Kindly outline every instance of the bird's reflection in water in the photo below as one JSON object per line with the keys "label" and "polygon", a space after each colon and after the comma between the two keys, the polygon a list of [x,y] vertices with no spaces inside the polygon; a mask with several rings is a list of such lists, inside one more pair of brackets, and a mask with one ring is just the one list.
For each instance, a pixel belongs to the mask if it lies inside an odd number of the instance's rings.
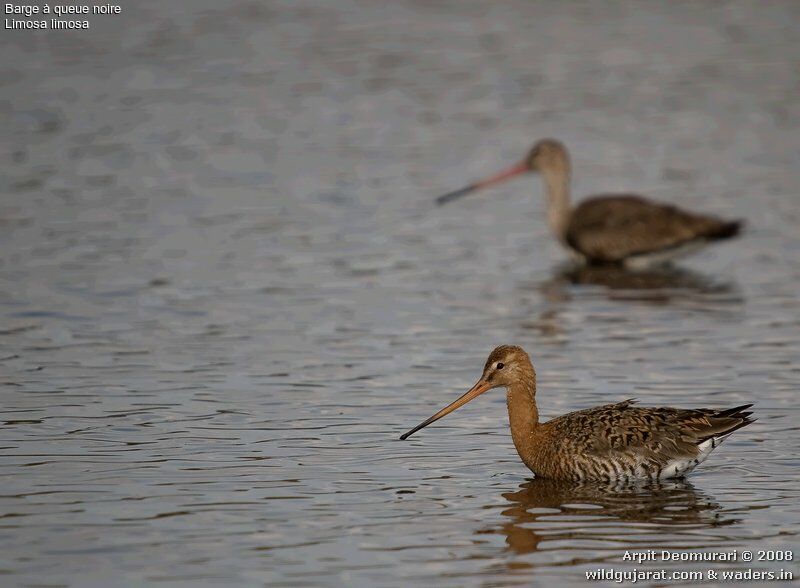
{"label": "bird's reflection in water", "polygon": [[[546,336],[556,336],[563,333],[559,321],[559,313],[569,303],[601,299],[607,301],[654,306],[674,306],[693,311],[709,313],[731,313],[741,306],[743,299],[735,284],[717,279],[686,269],[668,265],[648,270],[631,271],[617,266],[578,266],[570,264],[556,267],[550,278],[542,282],[520,284],[520,300],[539,307],[538,320],[523,325],[537,330]],[[545,308],[540,307],[543,299]]]}
{"label": "bird's reflection in water", "polygon": [[[688,482],[680,481],[640,484],[576,483],[541,479],[534,479],[522,484],[517,491],[501,494],[508,503],[501,512],[503,519],[497,527],[481,530],[480,534],[504,534],[507,550],[515,554],[542,553],[544,565],[571,565],[620,560],[625,550],[664,549],[696,543],[701,530],[722,527],[737,523],[738,519],[724,513],[714,499],[698,491]],[[702,535],[704,546],[726,541],[721,533],[714,532]],[[534,567],[535,563],[513,559],[504,565],[513,570]]]}
{"label": "bird's reflection in water", "polygon": [[569,291],[571,286],[596,286],[601,288],[607,298],[613,300],[636,301],[654,304],[668,304],[672,302],[682,302],[692,299],[700,299],[710,302],[721,303],[738,303],[742,301],[735,285],[686,269],[668,265],[649,270],[631,271],[615,266],[580,266],[569,265],[556,267],[551,279],[541,284],[541,290],[549,300],[559,299],[568,301],[571,297]]}

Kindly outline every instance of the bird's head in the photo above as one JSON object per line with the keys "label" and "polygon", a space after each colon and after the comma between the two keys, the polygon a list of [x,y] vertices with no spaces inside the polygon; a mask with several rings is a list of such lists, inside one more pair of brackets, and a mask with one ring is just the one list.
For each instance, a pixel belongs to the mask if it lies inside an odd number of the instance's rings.
{"label": "bird's head", "polygon": [[425,427],[488,391],[494,388],[511,386],[517,382],[532,378],[535,384],[535,372],[528,354],[521,347],[510,345],[503,345],[494,349],[490,354],[485,364],[482,375],[475,385],[457,400],[444,408],[400,437],[403,440]]}

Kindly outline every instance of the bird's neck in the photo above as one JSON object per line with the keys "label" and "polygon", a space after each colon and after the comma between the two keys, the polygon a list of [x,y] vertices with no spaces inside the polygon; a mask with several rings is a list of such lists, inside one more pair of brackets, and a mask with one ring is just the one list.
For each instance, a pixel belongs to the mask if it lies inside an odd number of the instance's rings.
{"label": "bird's neck", "polygon": [[571,211],[570,204],[570,174],[569,163],[565,161],[559,165],[542,171],[541,173],[544,184],[547,201],[547,209],[548,223],[551,229],[563,243],[566,239],[566,235]]}
{"label": "bird's neck", "polygon": [[539,425],[538,418],[538,410],[535,399],[536,389],[536,373],[532,371],[529,375],[509,387],[507,393],[507,401],[510,426],[514,445],[523,462],[527,463],[534,453],[534,438],[532,434]]}

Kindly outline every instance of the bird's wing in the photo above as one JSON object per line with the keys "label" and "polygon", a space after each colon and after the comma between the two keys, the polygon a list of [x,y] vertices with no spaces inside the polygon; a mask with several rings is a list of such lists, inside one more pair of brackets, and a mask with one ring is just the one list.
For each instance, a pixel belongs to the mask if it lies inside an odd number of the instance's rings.
{"label": "bird's wing", "polygon": [[597,458],[605,458],[628,463],[646,463],[661,469],[671,462],[695,459],[701,451],[700,447],[704,442],[726,436],[739,428],[751,423],[750,412],[744,412],[751,404],[720,411],[712,409],[682,409],[662,407],[654,408],[635,407],[630,400],[621,403],[606,405],[565,415],[554,421],[565,420],[560,426],[571,431],[579,451]]}
{"label": "bird's wing", "polygon": [[595,261],[616,262],[631,256],[665,251],[699,239],[711,239],[731,236],[739,230],[739,223],[718,219],[714,217],[687,212],[676,207],[651,201],[636,195],[621,195],[617,196],[597,196],[582,202],[572,213],[566,236],[567,243],[580,253]]}

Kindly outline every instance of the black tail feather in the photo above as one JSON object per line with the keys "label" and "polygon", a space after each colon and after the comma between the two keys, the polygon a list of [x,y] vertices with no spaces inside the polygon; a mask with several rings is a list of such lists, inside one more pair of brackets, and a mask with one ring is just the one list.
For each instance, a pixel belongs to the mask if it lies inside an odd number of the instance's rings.
{"label": "black tail feather", "polygon": [[717,412],[712,416],[717,417],[746,417],[753,413],[751,412],[744,413],[745,410],[752,407],[755,404],[752,403],[748,404],[742,405]]}
{"label": "black tail feather", "polygon": [[737,430],[753,423],[757,419],[749,418],[753,411],[745,411],[754,405],[751,402],[750,404],[743,405],[719,411],[710,416],[710,418],[721,418],[740,419],[740,422],[734,425],[730,428],[721,433],[717,433],[708,437],[703,440],[713,437],[726,436]]}
{"label": "black tail feather", "polygon": [[712,231],[708,236],[709,238],[722,240],[734,237],[740,234],[744,226],[744,221],[739,219],[736,220],[720,223],[721,224]]}

